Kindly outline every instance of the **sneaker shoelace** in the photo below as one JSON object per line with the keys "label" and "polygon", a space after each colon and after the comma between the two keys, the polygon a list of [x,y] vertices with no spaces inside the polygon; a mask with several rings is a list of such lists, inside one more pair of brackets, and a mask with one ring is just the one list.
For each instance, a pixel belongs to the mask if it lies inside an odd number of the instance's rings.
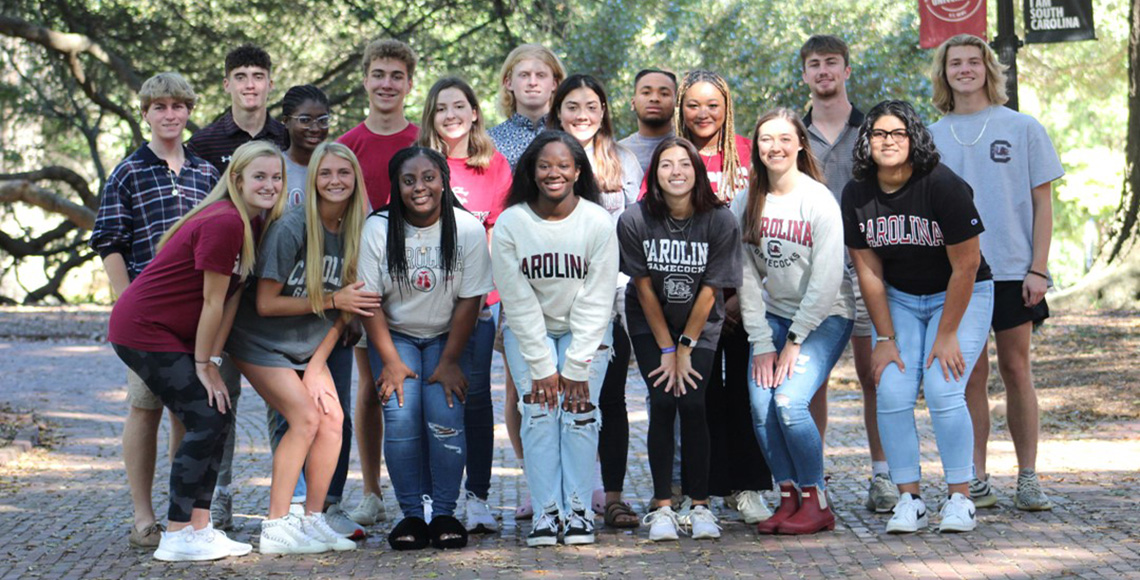
{"label": "sneaker shoelace", "polygon": [[1043,493],[1038,478],[1034,475],[1019,475],[1018,480],[1018,491],[1023,494],[1039,495]]}
{"label": "sneaker shoelace", "polygon": [[647,514],[642,520],[644,525],[648,525],[650,526],[660,519],[666,519],[671,520],[673,527],[681,533],[685,533],[684,527],[679,521],[678,514],[671,509],[667,511],[663,508],[660,508]]}
{"label": "sneaker shoelace", "polygon": [[572,529],[580,529],[587,532],[592,532],[592,525],[585,517],[584,512],[572,511],[569,518],[568,527]]}
{"label": "sneaker shoelace", "polygon": [[724,530],[717,522],[720,520],[711,511],[706,508],[705,509],[693,510],[690,515],[688,524],[691,532],[692,526],[697,523],[706,523],[711,524],[719,530]]}
{"label": "sneaker shoelace", "polygon": [[549,529],[557,531],[557,519],[554,514],[544,512],[539,516],[532,529],[532,533],[542,529]]}

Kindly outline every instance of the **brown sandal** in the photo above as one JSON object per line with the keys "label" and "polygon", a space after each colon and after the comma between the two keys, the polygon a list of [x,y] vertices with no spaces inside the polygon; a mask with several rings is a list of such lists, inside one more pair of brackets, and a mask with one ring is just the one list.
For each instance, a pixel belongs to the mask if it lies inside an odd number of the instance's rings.
{"label": "brown sandal", "polygon": [[631,508],[627,503],[620,501],[616,501],[607,504],[604,516],[604,521],[607,526],[615,528],[636,528],[640,526],[640,518]]}

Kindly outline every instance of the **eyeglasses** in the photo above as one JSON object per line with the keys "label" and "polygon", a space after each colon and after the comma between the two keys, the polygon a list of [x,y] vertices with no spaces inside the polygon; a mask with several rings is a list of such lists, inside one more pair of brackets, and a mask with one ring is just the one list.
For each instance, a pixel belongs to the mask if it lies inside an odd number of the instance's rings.
{"label": "eyeglasses", "polygon": [[331,117],[328,115],[323,115],[315,118],[308,115],[292,116],[291,119],[298,124],[307,128],[318,127],[322,129],[326,129],[330,127]]}
{"label": "eyeglasses", "polygon": [[873,141],[884,141],[889,135],[895,143],[904,142],[909,141],[909,133],[904,129],[898,129],[891,131],[887,131],[879,129],[875,129],[870,132],[870,136]]}

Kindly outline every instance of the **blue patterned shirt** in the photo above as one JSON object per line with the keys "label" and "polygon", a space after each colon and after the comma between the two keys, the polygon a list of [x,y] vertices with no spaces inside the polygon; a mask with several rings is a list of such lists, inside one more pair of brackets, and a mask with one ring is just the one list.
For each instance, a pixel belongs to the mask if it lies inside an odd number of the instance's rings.
{"label": "blue patterned shirt", "polygon": [[154,257],[158,242],[165,231],[208,195],[220,178],[218,171],[208,162],[184,149],[185,157],[181,170],[177,175],[145,144],[116,166],[106,182],[89,245],[104,258],[113,253],[121,253],[126,263],[128,275],[132,281]]}
{"label": "blue patterned shirt", "polygon": [[508,160],[513,171],[517,162],[525,150],[537,135],[546,129],[547,115],[542,116],[536,124],[527,117],[516,112],[504,122],[488,130],[489,135],[495,143],[496,147]]}

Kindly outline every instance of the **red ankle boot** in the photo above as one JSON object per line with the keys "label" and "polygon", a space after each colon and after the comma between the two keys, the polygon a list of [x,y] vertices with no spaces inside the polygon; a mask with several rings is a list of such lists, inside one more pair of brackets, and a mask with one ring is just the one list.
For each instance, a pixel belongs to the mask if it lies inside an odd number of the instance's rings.
{"label": "red ankle boot", "polygon": [[813,534],[823,530],[833,530],[835,526],[835,517],[828,504],[826,493],[821,491],[816,487],[803,487],[801,494],[800,508],[790,517],[781,522],[774,533],[792,535]]}
{"label": "red ankle boot", "polygon": [[757,524],[757,534],[772,534],[776,533],[777,526],[797,512],[800,506],[799,495],[793,485],[789,484],[780,484],[780,503],[774,513],[768,519]]}

